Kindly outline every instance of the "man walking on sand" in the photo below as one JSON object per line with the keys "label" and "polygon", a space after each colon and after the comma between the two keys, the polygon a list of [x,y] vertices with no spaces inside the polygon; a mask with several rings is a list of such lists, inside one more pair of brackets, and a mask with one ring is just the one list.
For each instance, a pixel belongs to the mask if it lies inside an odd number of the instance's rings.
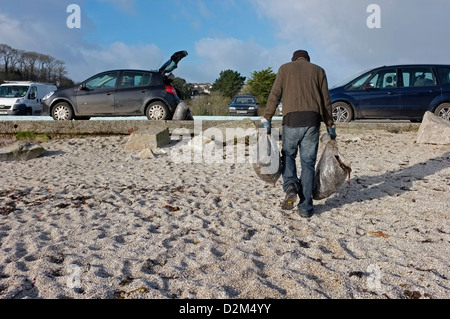
{"label": "man walking on sand", "polygon": [[[310,218],[313,214],[313,201],[312,196],[314,184],[315,168],[319,142],[320,122],[324,122],[332,139],[337,138],[332,113],[332,109],[326,74],[322,68],[310,62],[309,52],[302,50],[294,51],[292,62],[282,65],[279,70],[268,99],[266,110],[264,116],[261,120],[263,128],[270,130],[270,122],[280,101],[283,100],[283,121],[282,140],[283,186],[286,196],[282,204],[282,209],[289,210],[293,208],[298,196],[300,200],[298,206],[299,214],[303,217]],[[300,180],[297,175],[296,158],[300,149],[301,173]]]}

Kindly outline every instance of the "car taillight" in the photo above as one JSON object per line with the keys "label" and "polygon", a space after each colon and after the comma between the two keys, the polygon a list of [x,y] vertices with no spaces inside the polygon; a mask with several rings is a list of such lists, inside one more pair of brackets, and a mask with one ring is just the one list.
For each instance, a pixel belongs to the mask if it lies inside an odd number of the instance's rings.
{"label": "car taillight", "polygon": [[165,87],[166,91],[174,95],[177,95],[175,88],[171,86],[167,85],[165,85]]}

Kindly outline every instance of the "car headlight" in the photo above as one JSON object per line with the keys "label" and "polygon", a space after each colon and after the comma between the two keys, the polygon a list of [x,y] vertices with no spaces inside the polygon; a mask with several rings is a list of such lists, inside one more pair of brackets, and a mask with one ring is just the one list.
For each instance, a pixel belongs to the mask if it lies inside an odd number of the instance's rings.
{"label": "car headlight", "polygon": [[236,108],[235,107],[231,107],[230,105],[229,109],[232,110],[236,110]]}
{"label": "car headlight", "polygon": [[248,108],[250,109],[248,110],[254,110],[256,108],[252,106]]}
{"label": "car headlight", "polygon": [[43,101],[49,99],[54,93],[55,92],[51,92],[49,93],[43,97]]}
{"label": "car headlight", "polygon": [[15,102],[15,104],[20,104],[24,103],[24,98],[19,98],[21,99],[17,99]]}

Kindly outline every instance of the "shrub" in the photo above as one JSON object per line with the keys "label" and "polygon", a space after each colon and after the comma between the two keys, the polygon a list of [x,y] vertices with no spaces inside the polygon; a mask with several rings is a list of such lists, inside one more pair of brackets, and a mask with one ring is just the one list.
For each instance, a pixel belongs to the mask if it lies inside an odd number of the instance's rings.
{"label": "shrub", "polygon": [[230,99],[221,95],[219,92],[214,92],[210,95],[199,96],[190,100],[189,104],[191,111],[194,116],[224,116],[228,115],[228,106],[230,102]]}

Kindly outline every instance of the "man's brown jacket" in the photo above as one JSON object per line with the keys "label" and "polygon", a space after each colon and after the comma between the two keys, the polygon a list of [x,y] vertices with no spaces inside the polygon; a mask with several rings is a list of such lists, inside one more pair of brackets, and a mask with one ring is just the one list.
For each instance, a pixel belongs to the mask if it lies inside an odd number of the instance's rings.
{"label": "man's brown jacket", "polygon": [[321,115],[323,121],[327,127],[331,127],[334,123],[332,115],[332,109],[326,74],[322,68],[309,62],[305,58],[301,58],[296,61],[284,64],[280,68],[268,99],[264,118],[271,120],[279,103],[282,99],[282,108],[283,116],[291,112],[315,112]]}

